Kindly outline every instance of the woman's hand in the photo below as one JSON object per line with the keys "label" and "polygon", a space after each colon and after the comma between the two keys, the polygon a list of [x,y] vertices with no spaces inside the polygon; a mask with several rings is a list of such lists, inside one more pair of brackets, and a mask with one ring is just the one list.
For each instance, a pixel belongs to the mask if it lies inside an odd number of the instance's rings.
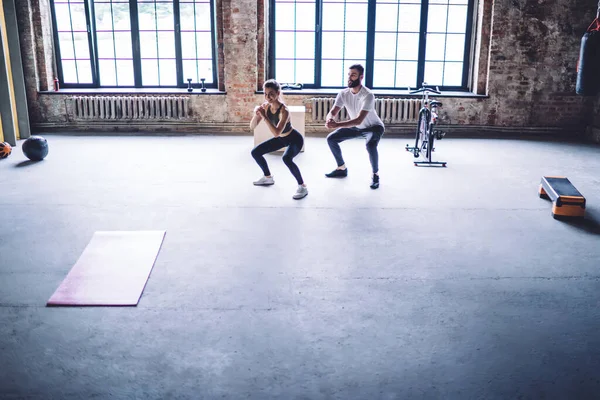
{"label": "woman's hand", "polygon": [[258,107],[257,114],[258,115],[264,118],[266,118],[266,111],[269,106],[269,104],[267,103],[265,103]]}

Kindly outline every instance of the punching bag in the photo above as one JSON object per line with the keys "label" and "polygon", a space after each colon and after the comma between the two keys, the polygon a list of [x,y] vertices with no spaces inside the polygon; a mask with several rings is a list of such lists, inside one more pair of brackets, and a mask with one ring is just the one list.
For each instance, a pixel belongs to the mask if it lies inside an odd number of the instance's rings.
{"label": "punching bag", "polygon": [[590,96],[600,93],[600,22],[597,17],[588,28],[586,32],[582,37],[577,72],[576,93],[581,95]]}

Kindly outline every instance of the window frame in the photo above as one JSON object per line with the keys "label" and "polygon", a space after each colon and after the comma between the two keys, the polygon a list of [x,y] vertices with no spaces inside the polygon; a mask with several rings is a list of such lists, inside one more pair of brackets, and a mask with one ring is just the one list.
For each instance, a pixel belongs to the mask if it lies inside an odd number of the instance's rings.
{"label": "window frame", "polygon": [[[475,41],[473,40],[475,27],[474,21],[476,8],[478,0],[467,0],[467,9],[463,61],[462,82],[460,86],[440,85],[440,90],[448,91],[467,92],[475,89],[470,78],[476,63],[475,57]],[[384,86],[373,87],[373,71],[375,59],[376,0],[365,0],[368,4],[367,26],[365,56],[365,74],[363,84],[368,87],[377,90],[391,91],[398,90],[404,90],[408,88],[393,86]],[[314,83],[302,85],[306,89],[336,89],[343,88],[343,86],[322,86],[322,38],[323,0],[315,0],[315,32]],[[430,0],[421,0],[418,56],[416,81],[412,84],[410,88],[421,87],[425,75],[426,55],[427,25]],[[268,79],[276,79],[276,4],[276,0],[269,0],[269,5],[267,65]]]}
{"label": "window frame", "polygon": [[[58,28],[55,7],[55,0],[50,0],[50,10],[51,14],[54,52],[57,76],[61,88],[70,89],[162,89],[188,88],[188,84],[183,75],[183,60],[181,34],[180,0],[173,0],[176,73],[176,85],[142,85],[142,70],[138,8],[138,0],[129,0],[130,25],[131,31],[134,85],[101,85],[99,79],[99,66],[97,50],[98,46],[96,28],[94,24],[95,18],[94,0],[83,0],[85,12],[88,41],[92,79],[92,83],[65,83],[64,78]],[[212,83],[204,82],[204,87],[213,89],[218,87],[217,54],[217,34],[215,0],[209,0],[210,7]],[[198,88],[203,85],[199,82],[194,82],[191,87]],[[67,0],[66,4],[71,3]]]}

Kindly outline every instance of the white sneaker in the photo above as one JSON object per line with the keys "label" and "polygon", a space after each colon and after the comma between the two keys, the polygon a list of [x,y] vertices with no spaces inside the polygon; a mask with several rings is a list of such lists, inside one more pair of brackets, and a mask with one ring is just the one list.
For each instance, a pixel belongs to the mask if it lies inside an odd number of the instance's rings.
{"label": "white sneaker", "polygon": [[307,196],[308,195],[308,191],[306,187],[302,185],[298,185],[297,191],[296,192],[293,196],[293,199],[297,199],[295,200],[301,199]]}
{"label": "white sneaker", "polygon": [[273,177],[269,177],[263,176],[258,180],[253,182],[254,185],[259,186],[267,186],[272,185],[274,184],[274,180]]}

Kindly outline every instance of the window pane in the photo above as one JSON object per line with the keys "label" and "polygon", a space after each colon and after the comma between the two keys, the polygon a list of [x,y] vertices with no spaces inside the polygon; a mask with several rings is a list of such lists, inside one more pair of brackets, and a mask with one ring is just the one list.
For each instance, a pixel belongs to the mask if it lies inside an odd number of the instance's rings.
{"label": "window pane", "polygon": [[276,60],[276,79],[280,82],[287,82],[289,83],[294,82],[295,78],[294,62],[290,60]]}
{"label": "window pane", "polygon": [[116,86],[115,60],[99,60],[100,83],[104,86]]}
{"label": "window pane", "polygon": [[192,84],[200,83],[200,77],[198,76],[197,65],[197,61],[195,60],[183,60],[183,77],[184,83],[188,84],[187,83],[187,79],[190,78],[192,79]]}
{"label": "window pane", "polygon": [[[194,85],[200,84],[200,79],[204,77],[206,85],[214,83],[212,62],[213,48],[213,38],[211,30],[211,23],[210,2],[206,0],[200,1],[182,0],[180,4],[181,22],[181,39],[183,62],[183,83],[187,85],[187,79],[191,78]],[[176,85],[176,71],[169,73],[165,72],[174,65],[175,51],[175,32],[160,32],[161,41],[159,54],[161,58],[160,71],[160,84],[169,86]]]}
{"label": "window pane", "polygon": [[315,55],[315,34],[311,32],[298,32],[296,39],[296,58],[305,58],[314,59]]}
{"label": "window pane", "polygon": [[299,30],[315,31],[315,7],[316,7],[314,2],[310,2],[308,3],[297,3],[296,14],[297,14],[296,23],[296,29]]}
{"label": "window pane", "polygon": [[195,2],[196,22],[196,30],[201,31],[211,31],[211,25],[210,6],[209,2]]}
{"label": "window pane", "polygon": [[445,53],[445,34],[428,34],[427,39],[426,60],[443,60]]}
{"label": "window pane", "polygon": [[427,32],[445,32],[447,24],[447,11],[448,7],[444,5],[430,5],[428,13],[428,19]]}
{"label": "window pane", "polygon": [[322,56],[324,59],[328,58],[341,59],[343,56],[343,33],[333,32],[324,32],[322,35]]}
{"label": "window pane", "polygon": [[203,59],[211,59],[212,55],[212,51],[211,34],[208,32],[200,32],[196,34],[197,38],[197,50],[198,58]]}
{"label": "window pane", "polygon": [[421,9],[420,5],[406,4],[400,4],[400,12],[399,17],[398,30],[402,32],[420,32],[420,17]]}
{"label": "window pane", "polygon": [[398,51],[397,60],[418,60],[419,34],[417,33],[402,33],[398,35]]}
{"label": "window pane", "polygon": [[323,30],[334,30],[343,31],[344,29],[345,14],[344,13],[344,4],[332,3],[323,3]]}
{"label": "window pane", "polygon": [[95,14],[96,32],[105,31],[111,31],[113,26],[112,23],[111,9],[111,5],[108,3],[95,2],[94,4]]}
{"label": "window pane", "polygon": [[71,25],[70,18],[64,18],[69,15],[69,4],[61,3],[56,2],[54,7],[56,16],[57,30],[58,32],[71,31]]}
{"label": "window pane", "polygon": [[54,3],[54,13],[57,23],[58,48],[60,51],[60,59],[57,60],[62,72],[62,82],[67,84],[92,83],[91,67],[91,63],[89,51],[89,36],[87,30],[87,20],[83,1],[74,0],[68,3],[62,2],[60,0]]}
{"label": "window pane", "polygon": [[301,60],[296,62],[296,78],[297,78],[295,83],[312,84],[314,83],[314,60],[310,60],[304,61]]}
{"label": "window pane", "polygon": [[373,87],[393,87],[395,81],[394,77],[395,71],[395,61],[374,61]]}
{"label": "window pane", "polygon": [[[346,17],[346,30],[359,31],[366,31],[367,29],[368,6],[366,2],[361,4],[347,4],[345,13]],[[328,14],[327,17],[331,17]]]}
{"label": "window pane", "polygon": [[292,30],[294,26],[293,23],[295,20],[295,12],[293,3],[288,3],[278,2],[276,5],[276,19],[275,17],[276,30]]}
{"label": "window pane", "polygon": [[[74,44],[72,40],[72,34],[69,32],[62,32],[58,34],[59,38],[59,45],[62,59],[75,59],[74,50]],[[86,39],[86,46],[87,44],[87,37]]]}
{"label": "window pane", "polygon": [[424,78],[425,82],[429,85],[443,85],[443,62],[425,62],[425,74]]}
{"label": "window pane", "polygon": [[358,33],[350,32],[346,34],[345,49],[345,58],[364,58],[366,55],[366,33]]}
{"label": "window pane", "polygon": [[63,79],[64,83],[78,83],[77,77],[76,66],[76,62],[74,61],[62,61]]}
{"label": "window pane", "polygon": [[467,17],[467,6],[449,6],[448,25],[448,32],[464,33],[466,31]]}
{"label": "window pane", "polygon": [[113,3],[112,7],[113,11],[114,26],[115,30],[130,30],[130,18],[129,5],[121,3]]}
{"label": "window pane", "polygon": [[212,60],[201,60],[199,61],[198,62],[198,74],[200,78],[204,78],[205,80],[205,84],[212,84],[214,83],[213,78]]}
{"label": "window pane", "polygon": [[99,59],[98,63],[100,74],[100,85],[105,86],[134,86],[133,74],[132,45],[130,26],[129,3],[114,0],[109,2],[94,1],[95,19],[97,33],[98,55]]}
{"label": "window pane", "polygon": [[174,32],[158,32],[159,50],[159,58],[175,58],[175,45]]}
{"label": "window pane", "polygon": [[326,60],[322,62],[322,80],[321,84],[326,87],[329,86],[336,87],[345,86],[345,80],[346,76],[343,65],[343,61],[328,61]]}
{"label": "window pane", "polygon": [[182,32],[181,35],[182,55],[184,59],[191,58],[195,59],[197,57],[196,50],[196,40],[194,32]]}
{"label": "window pane", "polygon": [[376,31],[388,31],[393,32],[397,31],[398,25],[398,4],[377,4],[376,9]]}
{"label": "window pane", "polygon": [[140,44],[141,42],[140,50],[141,58],[158,58],[157,47],[158,42],[157,39],[156,32],[140,32]]}
{"label": "window pane", "polygon": [[193,31],[195,28],[194,24],[195,20],[194,15],[194,3],[180,3],[180,23],[181,31],[189,31],[187,30]]}
{"label": "window pane", "polygon": [[141,60],[142,72],[142,84],[146,86],[158,86],[159,84],[158,64],[158,60]]}
{"label": "window pane", "polygon": [[[314,0],[275,0],[275,45],[277,78],[289,81],[311,78],[314,73],[313,58],[321,58],[321,82],[313,82],[318,87],[346,87],[347,67],[353,63],[367,64],[366,59],[372,56],[373,68],[373,86],[383,88],[415,86],[419,64],[419,44],[425,43],[425,59],[420,60],[421,66],[425,68],[425,80],[438,85],[461,86],[466,36],[468,6],[472,5],[470,0],[429,0],[428,19],[423,27],[429,35],[421,35],[421,0],[322,0],[322,11],[321,54],[314,54],[315,44],[313,37],[308,34],[299,34],[300,30],[314,31]],[[370,12],[375,12],[374,39],[373,54],[367,54],[367,23]],[[281,58],[290,58],[287,63]],[[369,76],[370,72],[365,70],[365,75]]]}
{"label": "window pane", "polygon": [[156,2],[157,24],[157,30],[174,30],[174,26],[173,3],[171,2],[167,3],[163,2]]}
{"label": "window pane", "polygon": [[398,30],[401,32],[419,32],[421,28],[421,6],[412,4],[400,4],[400,17],[398,23]]}
{"label": "window pane", "polygon": [[75,49],[76,59],[89,59],[88,37],[87,33],[73,33]]}
{"label": "window pane", "polygon": [[115,45],[116,43],[115,50],[116,58],[132,58],[131,32],[116,32],[114,33]]}
{"label": "window pane", "polygon": [[101,58],[114,58],[113,36],[112,33],[97,33],[98,57]]}
{"label": "window pane", "polygon": [[120,86],[134,86],[133,61],[131,60],[116,60],[117,72],[117,84]]}
{"label": "window pane", "polygon": [[464,55],[465,38],[464,35],[455,34],[451,35],[447,35],[446,42],[446,48],[445,61],[463,61]]}
{"label": "window pane", "polygon": [[396,54],[396,39],[397,35],[394,33],[375,33],[375,41],[374,58],[377,60],[395,60]]}
{"label": "window pane", "polygon": [[444,80],[443,85],[452,86],[462,86],[463,63],[453,62],[446,62],[444,70]]}
{"label": "window pane", "polygon": [[417,72],[418,62],[397,62],[396,79],[396,87],[399,88],[409,87],[410,86],[415,87],[417,78]]}
{"label": "window pane", "polygon": [[177,77],[175,60],[163,60],[165,59],[159,61],[160,75],[160,85],[165,86],[174,86],[177,84],[176,79]]}
{"label": "window pane", "polygon": [[139,26],[140,30],[156,30],[156,14],[155,9],[153,3],[139,3],[138,6],[138,16]]}
{"label": "window pane", "polygon": [[90,84],[93,82],[92,77],[91,65],[90,60],[82,60],[77,62],[78,83],[83,83]]}
{"label": "window pane", "polygon": [[[71,4],[71,16],[70,14],[71,22],[73,27],[73,31],[86,32],[87,34],[86,18],[85,13],[85,9],[83,4]],[[62,16],[58,16],[57,19],[64,17]]]}
{"label": "window pane", "polygon": [[285,58],[294,58],[294,34],[290,32],[278,32],[276,42],[276,59]]}

